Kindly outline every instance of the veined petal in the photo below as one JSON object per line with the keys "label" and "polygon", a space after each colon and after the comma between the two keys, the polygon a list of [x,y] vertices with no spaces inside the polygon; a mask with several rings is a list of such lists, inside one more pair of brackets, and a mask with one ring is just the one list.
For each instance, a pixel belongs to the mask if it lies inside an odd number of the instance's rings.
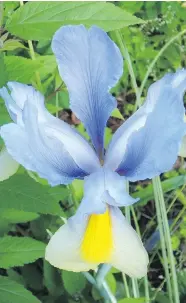
{"label": "veined petal", "polygon": [[4,87],[0,89],[0,95],[4,100],[8,111],[11,117],[14,122],[20,125],[23,125],[22,118],[22,112],[26,101],[28,100],[34,104],[37,108],[39,112],[39,116],[40,120],[44,119],[44,114],[47,115],[47,112],[44,106],[44,98],[42,94],[34,89],[32,86],[30,86],[16,82],[8,82],[7,85],[10,91],[10,95],[8,91],[5,87]]}
{"label": "veined petal", "polygon": [[126,192],[126,183],[125,185],[126,179],[118,175],[117,173],[110,170],[101,168],[97,171],[91,174],[85,178],[84,191],[84,197],[80,206],[78,210],[78,213],[84,212],[88,215],[93,213],[98,214],[105,213],[107,204],[115,206],[127,206],[132,204],[138,201],[138,198],[134,199]]}
{"label": "veined petal", "polygon": [[82,24],[78,26],[65,26],[60,28],[55,34],[52,43],[52,48],[57,60],[60,74],[68,88],[70,96],[70,105],[72,110],[76,115],[84,124],[92,140],[94,146],[99,154],[102,153],[103,147],[104,128],[109,117],[112,111],[116,106],[116,101],[108,92],[109,89],[114,86],[122,75],[123,63],[122,57],[118,48],[115,44],[104,31],[95,26],[91,27],[88,31]]}
{"label": "veined petal", "polygon": [[114,135],[111,143],[108,149],[105,162],[105,166],[114,169],[120,174],[125,176],[131,181],[141,180],[153,177],[171,169],[177,158],[180,142],[185,132],[185,127],[183,119],[184,115],[183,94],[186,87],[186,70],[180,70],[175,73],[167,75],[152,85],[149,89],[146,102],[137,112],[122,125]]}
{"label": "veined petal", "polygon": [[[22,92],[19,99],[24,98],[18,102],[18,97],[16,92],[17,84],[12,85],[12,96],[15,96],[15,102],[16,106],[19,106],[19,113],[13,112],[16,117],[17,124],[10,123],[1,127],[1,135],[4,140],[10,154],[20,163],[28,169],[38,172],[40,176],[46,178],[51,185],[63,184],[67,184],[75,178],[81,178],[100,167],[99,161],[95,153],[86,140],[85,140],[74,130],[67,124],[51,115],[44,106],[44,97],[34,89],[29,86],[18,84],[18,91]],[[8,101],[8,91],[6,95],[5,97]]]}
{"label": "veined petal", "polygon": [[7,148],[3,148],[0,153],[0,181],[3,181],[7,179],[16,173],[19,167],[19,163],[14,160],[10,155],[6,149]]}
{"label": "veined petal", "polygon": [[67,221],[67,223],[62,226],[51,238],[46,248],[45,259],[54,266],[61,269],[72,271],[76,272],[87,271],[91,269],[94,269],[99,265],[95,263],[90,263],[83,260],[81,254],[81,249],[80,249],[83,239],[87,223],[87,217],[82,217],[74,216]]}
{"label": "veined petal", "polygon": [[135,231],[117,207],[111,207],[110,210],[112,222],[113,244],[113,251],[110,262],[114,267],[132,277],[137,278],[141,278],[147,274],[147,267],[149,262],[148,255],[139,237]]}

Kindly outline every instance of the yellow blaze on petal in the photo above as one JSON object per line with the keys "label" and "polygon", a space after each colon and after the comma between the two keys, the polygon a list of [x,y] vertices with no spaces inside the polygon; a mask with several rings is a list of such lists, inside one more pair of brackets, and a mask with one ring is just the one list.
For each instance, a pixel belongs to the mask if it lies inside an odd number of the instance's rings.
{"label": "yellow blaze on petal", "polygon": [[113,246],[112,225],[109,209],[107,208],[106,212],[103,214],[93,214],[89,217],[83,240],[81,246],[81,254],[83,259],[88,262],[95,263],[104,263],[109,262]]}

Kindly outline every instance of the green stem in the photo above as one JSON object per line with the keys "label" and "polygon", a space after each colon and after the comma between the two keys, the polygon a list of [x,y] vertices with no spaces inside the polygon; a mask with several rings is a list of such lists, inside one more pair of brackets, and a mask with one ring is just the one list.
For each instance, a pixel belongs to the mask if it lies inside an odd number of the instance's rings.
{"label": "green stem", "polygon": [[101,286],[107,274],[111,268],[111,265],[109,264],[103,264],[98,270],[96,277],[97,285],[100,286]]}
{"label": "green stem", "polygon": [[88,272],[84,272],[82,273],[91,284],[96,288],[103,298],[105,302],[106,303],[117,303],[117,301],[111,292],[109,287],[105,281],[103,281],[103,284],[101,286],[97,284],[97,283],[93,276]]}
{"label": "green stem", "polygon": [[136,101],[134,109],[134,113],[135,112],[137,108],[140,104],[140,98],[139,89],[137,85],[135,74],[133,68],[131,59],[129,54],[124,40],[120,31],[118,29],[116,32],[115,30],[116,36],[116,37],[120,46],[120,49],[123,56],[126,61],[128,68],[131,79],[132,85],[134,89],[136,96]]}
{"label": "green stem", "polygon": [[[180,301],[173,301],[173,293],[174,291],[174,296],[176,299],[175,288],[172,289],[171,281],[169,271],[169,265],[166,250],[166,244],[168,244],[168,238],[170,238],[170,232],[168,237],[167,233],[167,229],[165,232],[165,222],[166,220],[168,225],[168,222],[163,193],[160,180],[158,176],[152,179],[153,185],[155,201],[157,216],[158,224],[160,235],[160,240],[162,251],[163,260],[166,278],[167,279],[167,283],[169,298],[171,303],[177,303]],[[167,246],[168,254],[169,258],[170,257],[170,253],[172,256],[172,247],[171,249],[171,254],[170,252],[170,246]],[[162,207],[162,205],[163,205],[164,205],[165,210],[165,214]],[[171,268],[172,270],[172,265]]]}
{"label": "green stem", "polygon": [[163,53],[173,42],[179,38],[184,34],[186,33],[186,29],[182,31],[175,36],[170,39],[162,48],[158,53],[149,66],[146,73],[139,90],[139,101],[138,106],[142,105],[141,104],[141,96],[144,88],[146,84],[148,78],[151,72],[154,67],[154,66]]}
{"label": "green stem", "polygon": [[[28,40],[28,44],[30,52],[30,55],[32,60],[36,60],[35,54],[32,41],[30,40]],[[35,72],[35,74],[37,87],[40,91],[41,87],[41,81],[40,76],[38,71]]]}
{"label": "green stem", "polygon": [[126,297],[129,298],[130,298],[130,293],[128,284],[126,276],[123,272],[122,275],[125,288],[126,293]]}
{"label": "green stem", "polygon": [[[144,278],[145,297],[146,303],[150,303],[149,287],[148,286],[148,278],[146,275]],[[131,210],[135,225],[136,230],[138,234],[140,237],[141,239],[141,234],[137,218],[135,211],[133,206],[131,206]]]}
{"label": "green stem", "polygon": [[171,241],[171,237],[168,220],[165,203],[164,200],[162,188],[161,184],[160,177],[156,177],[156,183],[157,183],[161,201],[160,206],[163,224],[164,228],[165,238],[167,245],[167,249],[170,263],[170,267],[172,279],[173,288],[174,298],[174,303],[180,303],[178,286],[177,275],[176,270],[175,261],[173,253],[172,245]]}

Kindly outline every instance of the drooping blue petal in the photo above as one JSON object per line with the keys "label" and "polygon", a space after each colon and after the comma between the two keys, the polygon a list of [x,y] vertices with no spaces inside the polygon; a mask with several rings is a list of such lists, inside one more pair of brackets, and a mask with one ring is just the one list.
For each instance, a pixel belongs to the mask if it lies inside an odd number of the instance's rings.
{"label": "drooping blue petal", "polygon": [[26,101],[29,100],[36,106],[40,114],[40,120],[42,117],[42,113],[48,114],[44,106],[44,98],[42,94],[38,91],[37,91],[31,86],[30,86],[16,82],[8,82],[7,85],[10,91],[10,95],[8,91],[8,90],[4,87],[0,89],[0,95],[4,100],[8,111],[11,117],[14,122],[20,125],[23,125],[22,118],[22,112]]}
{"label": "drooping blue petal", "polygon": [[101,168],[97,171],[91,174],[85,178],[84,191],[84,197],[78,210],[78,213],[82,213],[88,215],[92,213],[104,213],[106,210],[106,204],[114,206],[118,206],[118,207],[131,205],[139,200],[138,198],[136,199],[132,198],[126,191],[126,181],[125,177],[121,177],[116,173],[108,169]]}
{"label": "drooping blue petal", "polygon": [[142,180],[147,178],[151,178],[171,169],[176,160],[181,140],[185,132],[184,115],[185,111],[183,103],[183,94],[186,88],[186,70],[178,70],[176,73],[167,75],[152,85],[149,89],[146,102],[135,114],[124,123],[114,135],[106,156],[105,165],[115,170],[120,174],[125,176],[131,181]]}
{"label": "drooping blue petal", "polygon": [[98,154],[102,154],[103,146],[104,128],[109,117],[112,111],[116,106],[116,101],[107,91],[116,84],[122,74],[123,61],[119,49],[104,31],[95,26],[91,27],[88,31],[82,24],[78,26],[65,26],[60,28],[55,34],[52,43],[52,48],[57,60],[60,74],[67,86],[70,96],[70,105],[72,110],[84,124],[92,140],[94,146]]}
{"label": "drooping blue petal", "polygon": [[[32,88],[32,94],[30,94],[31,87],[23,85],[22,89],[24,93],[23,98],[20,102],[19,113],[19,117],[18,121],[22,123],[11,123],[1,127],[0,133],[5,142],[8,151],[12,156],[16,160],[26,168],[30,170],[38,172],[39,175],[47,179],[51,185],[63,184],[67,184],[75,178],[82,178],[100,167],[99,161],[95,153],[88,143],[74,130],[67,124],[51,115],[44,106],[43,96]],[[12,96],[16,94],[13,88]],[[25,94],[28,87],[28,95]],[[17,105],[18,105],[18,101],[14,100]],[[41,96],[40,103],[39,100],[39,96]],[[20,94],[20,99],[23,97]]]}

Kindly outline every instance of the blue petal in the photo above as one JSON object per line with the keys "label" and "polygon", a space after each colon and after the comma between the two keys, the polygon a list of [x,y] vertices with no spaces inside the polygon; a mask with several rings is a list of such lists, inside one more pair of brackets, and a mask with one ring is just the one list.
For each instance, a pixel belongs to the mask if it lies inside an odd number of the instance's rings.
{"label": "blue petal", "polygon": [[106,209],[106,204],[119,207],[124,206],[128,206],[138,201],[140,199],[135,199],[130,196],[126,191],[126,179],[118,175],[117,173],[110,170],[101,168],[97,171],[93,173],[89,176],[85,178],[84,193],[84,197],[78,211],[78,213],[84,214],[88,215],[92,213],[104,213]]}
{"label": "blue petal", "polygon": [[146,102],[136,113],[123,124],[113,137],[112,141],[109,147],[106,157],[105,165],[114,169],[120,174],[125,176],[131,181],[144,180],[142,179],[151,178],[171,169],[177,158],[180,142],[185,132],[184,115],[185,111],[183,103],[183,96],[186,86],[186,70],[180,70],[173,74],[168,74],[149,88]]}
{"label": "blue petal", "polygon": [[0,95],[4,100],[8,111],[11,117],[14,122],[20,125],[23,125],[22,118],[22,111],[24,107],[26,100],[30,100],[37,108],[40,113],[40,116],[42,116],[42,112],[46,111],[45,107],[44,106],[44,98],[41,93],[37,91],[31,86],[30,86],[16,82],[8,82],[7,85],[10,91],[10,95],[9,96],[8,90],[4,87],[0,89]]}
{"label": "blue petal", "polygon": [[123,65],[122,57],[118,48],[110,39],[104,31],[95,26],[91,27],[88,31],[82,24],[78,26],[66,26],[62,27],[55,33],[52,44],[52,48],[57,60],[60,74],[68,88],[70,96],[70,105],[72,110],[84,124],[92,140],[94,147],[99,155],[103,152],[103,146],[104,128],[109,117],[112,111],[116,106],[116,101],[108,92],[109,89],[114,86],[122,75]]}
{"label": "blue petal", "polygon": [[43,96],[32,88],[32,95],[30,95],[30,86],[22,86],[25,96],[28,87],[28,93],[26,99],[24,99],[24,104],[20,105],[19,120],[18,124],[11,123],[1,127],[0,133],[5,142],[8,151],[12,156],[16,160],[26,168],[30,170],[38,172],[39,175],[47,179],[51,185],[63,184],[67,184],[75,178],[81,178],[92,172],[100,167],[98,159],[95,153],[88,143],[67,124],[51,115],[44,106]]}

